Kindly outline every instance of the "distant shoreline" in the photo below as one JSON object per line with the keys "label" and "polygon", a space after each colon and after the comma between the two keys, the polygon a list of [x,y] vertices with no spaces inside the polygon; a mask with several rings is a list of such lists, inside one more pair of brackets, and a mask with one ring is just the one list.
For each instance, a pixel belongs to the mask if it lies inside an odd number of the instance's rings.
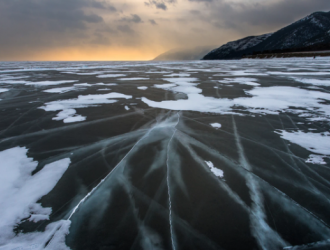
{"label": "distant shoreline", "polygon": [[263,59],[280,58],[284,58],[303,57],[330,57],[330,50],[326,51],[313,51],[299,52],[279,53],[269,53],[265,54],[247,55],[242,57],[242,59]]}

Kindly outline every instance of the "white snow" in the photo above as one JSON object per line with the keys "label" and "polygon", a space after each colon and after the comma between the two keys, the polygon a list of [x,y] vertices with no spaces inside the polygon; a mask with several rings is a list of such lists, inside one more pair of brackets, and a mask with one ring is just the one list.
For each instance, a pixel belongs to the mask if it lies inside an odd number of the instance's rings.
{"label": "white snow", "polygon": [[141,87],[136,87],[141,90],[145,90],[149,88],[145,86],[139,86]]}
{"label": "white snow", "polygon": [[[40,171],[33,175],[31,174],[36,168],[39,163],[26,156],[28,151],[25,147],[14,147],[0,152],[0,234],[0,249],[12,249],[4,247],[16,241],[21,242],[17,239],[22,235],[15,236],[14,227],[26,218],[36,222],[42,220],[48,219],[53,209],[42,207],[37,201],[52,190],[65,172],[70,164],[70,158],[62,159],[44,166]],[[33,238],[32,235],[21,236],[26,239]]]}
{"label": "white snow", "polygon": [[[202,90],[196,87],[198,79],[194,78],[165,78],[172,84],[154,85],[154,87],[166,89],[175,92],[187,93],[188,99],[172,100],[167,100],[159,102],[153,101],[143,97],[141,100],[151,107],[168,109],[173,110],[186,110],[217,113],[223,114],[234,113],[233,109],[236,107],[243,107],[252,113],[269,114],[277,114],[282,111],[291,112],[297,114],[306,116],[310,120],[330,119],[330,110],[328,105],[321,103],[322,99],[326,100],[330,100],[330,94],[322,92],[300,89],[301,88],[279,86],[269,87],[257,87],[251,90],[244,91],[252,97],[240,97],[234,99],[207,97],[201,94]],[[294,106],[297,109],[289,109]]]}
{"label": "white snow", "polygon": [[74,86],[83,86],[87,87],[94,86],[92,84],[84,83],[80,83],[78,84],[74,84]]}
{"label": "white snow", "polygon": [[44,90],[43,92],[52,93],[63,93],[75,90],[75,87],[64,87],[60,88],[56,88]]}
{"label": "white snow", "polygon": [[127,111],[131,109],[127,106],[125,106],[125,108]]}
{"label": "white snow", "polygon": [[138,77],[136,78],[119,78],[118,80],[124,81],[137,80],[149,80],[149,78]]}
{"label": "white snow", "polygon": [[117,100],[108,100],[110,99],[119,98],[123,98],[128,99],[133,97],[131,96],[122,94],[113,92],[113,93],[102,94],[96,95],[81,95],[77,97],[79,98],[74,99],[62,100],[45,103],[45,106],[39,107],[47,111],[62,111],[57,114],[58,115],[52,119],[55,120],[64,120],[65,123],[69,123],[74,122],[83,121],[87,118],[76,114],[76,108],[81,108],[94,107],[101,104],[109,104],[117,102]]}
{"label": "white snow", "polygon": [[219,123],[211,123],[210,125],[215,128],[217,129],[221,128],[221,124]]}
{"label": "white snow", "polygon": [[312,154],[308,156],[310,157],[306,160],[306,163],[316,164],[320,164],[324,165],[327,163],[324,160],[325,156]]}
{"label": "white snow", "polygon": [[62,84],[69,83],[77,82],[79,80],[65,80],[61,81],[48,81],[32,82],[25,82],[26,85],[39,85],[43,86],[58,85]]}
{"label": "white snow", "polygon": [[103,88],[101,89],[96,90],[98,91],[108,91],[112,89],[109,88]]}
{"label": "white snow", "polygon": [[224,177],[224,173],[221,169],[215,168],[213,163],[210,161],[205,161],[205,162],[208,166],[213,174],[218,177],[222,178]]}
{"label": "white snow", "polygon": [[278,134],[284,139],[296,144],[314,153],[324,155],[330,155],[330,132],[318,133],[306,132],[308,133],[301,131],[292,132],[288,132],[283,130],[279,130],[274,132],[278,133]]}
{"label": "white snow", "polygon": [[223,80],[221,80],[218,82],[227,84],[236,83],[243,84],[253,86],[258,86],[261,84],[257,83],[256,84],[257,79],[253,78],[247,78],[240,77],[236,78],[226,78]]}
{"label": "white snow", "polygon": [[5,88],[0,88],[0,93],[2,93],[10,90]]}
{"label": "white snow", "polygon": [[293,77],[294,80],[298,82],[305,83],[303,84],[308,84],[320,86],[330,86],[330,80],[324,80],[316,79],[300,78]]}
{"label": "white snow", "polygon": [[102,83],[97,83],[94,85],[107,86],[114,86],[119,84],[114,83],[110,83],[106,84]]}
{"label": "white snow", "polygon": [[106,74],[102,75],[99,75],[96,77],[101,78],[110,78],[123,77],[127,75],[124,74]]}
{"label": "white snow", "polygon": [[184,73],[172,73],[174,74],[164,75],[166,77],[188,77],[192,74]]}

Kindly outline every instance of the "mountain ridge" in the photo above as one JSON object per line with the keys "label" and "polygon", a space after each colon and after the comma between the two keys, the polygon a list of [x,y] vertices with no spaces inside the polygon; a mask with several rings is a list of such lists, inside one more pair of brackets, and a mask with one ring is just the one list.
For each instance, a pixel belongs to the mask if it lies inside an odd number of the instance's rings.
{"label": "mountain ridge", "polygon": [[246,55],[250,55],[257,51],[281,50],[288,49],[294,49],[301,48],[323,43],[330,43],[330,11],[328,12],[315,12],[275,32],[258,36],[252,36],[255,40],[260,42],[247,44],[243,49],[237,49],[238,45],[244,41],[251,39],[251,36],[227,43],[218,48],[211,51],[203,57],[203,60],[210,60],[239,59]]}

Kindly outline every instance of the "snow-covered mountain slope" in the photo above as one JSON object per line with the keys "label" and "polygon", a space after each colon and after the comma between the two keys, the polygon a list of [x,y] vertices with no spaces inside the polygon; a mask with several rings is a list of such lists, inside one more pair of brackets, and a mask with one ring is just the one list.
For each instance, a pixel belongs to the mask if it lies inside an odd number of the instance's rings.
{"label": "snow-covered mountain slope", "polygon": [[208,53],[203,59],[226,59],[239,58],[243,55],[246,50],[256,46],[265,40],[270,36],[273,34],[271,32],[270,34],[266,34],[258,36],[250,36],[236,41],[230,42]]}
{"label": "snow-covered mountain slope", "polygon": [[[316,12],[292,24],[281,29],[275,33],[256,37],[252,37],[252,39],[257,39],[255,43],[250,43],[251,37],[249,37],[236,41],[228,43],[208,53],[203,59],[235,59],[240,57],[245,54],[250,54],[254,51],[277,50],[302,48],[322,43],[326,43],[330,42],[330,12]],[[237,46],[244,41],[247,41],[245,46]]]}

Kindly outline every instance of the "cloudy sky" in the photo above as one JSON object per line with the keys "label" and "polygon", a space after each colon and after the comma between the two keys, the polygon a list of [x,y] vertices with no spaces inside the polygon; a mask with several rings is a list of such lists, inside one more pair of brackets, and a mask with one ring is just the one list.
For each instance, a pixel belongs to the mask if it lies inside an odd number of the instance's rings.
{"label": "cloudy sky", "polygon": [[330,0],[0,0],[0,60],[149,60],[166,51],[175,48],[213,45],[217,47],[229,41],[251,35],[257,35],[271,32],[316,11],[330,11]]}

